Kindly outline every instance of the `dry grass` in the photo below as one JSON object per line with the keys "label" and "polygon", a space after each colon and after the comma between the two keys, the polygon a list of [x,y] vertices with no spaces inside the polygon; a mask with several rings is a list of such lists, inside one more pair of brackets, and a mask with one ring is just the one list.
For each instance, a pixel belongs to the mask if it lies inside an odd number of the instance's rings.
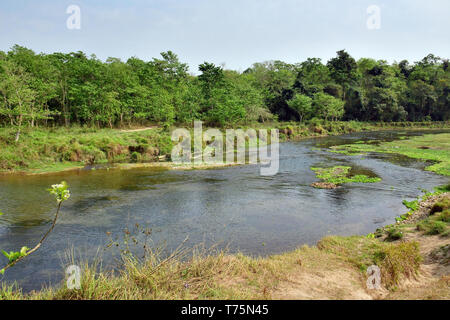
{"label": "dry grass", "polygon": [[[179,299],[261,299],[284,298],[290,295],[286,285],[294,279],[302,278],[302,292],[312,292],[316,290],[317,296],[325,295],[329,298],[345,297],[342,292],[344,286],[348,292],[365,293],[361,263],[371,265],[376,259],[377,250],[369,254],[365,252],[373,246],[376,240],[359,237],[334,237],[324,239],[318,247],[305,246],[289,253],[263,258],[254,258],[239,254],[231,255],[221,252],[214,255],[205,255],[197,252],[187,261],[181,262],[176,259],[163,263],[155,256],[150,256],[143,264],[130,256],[123,256],[124,267],[119,273],[103,272],[95,265],[83,264],[82,273],[81,290],[70,290],[65,287],[45,289],[25,295],[11,287],[1,289],[0,298],[7,299],[61,299],[78,300]],[[382,270],[394,279],[398,279],[401,274],[409,275],[412,271],[407,268],[411,260],[409,255],[404,256],[405,245],[390,244],[382,247],[385,251],[385,260],[382,264]],[[324,279],[333,285],[324,286]],[[373,257],[362,262],[357,259]],[[317,289],[322,287],[322,291]]]}

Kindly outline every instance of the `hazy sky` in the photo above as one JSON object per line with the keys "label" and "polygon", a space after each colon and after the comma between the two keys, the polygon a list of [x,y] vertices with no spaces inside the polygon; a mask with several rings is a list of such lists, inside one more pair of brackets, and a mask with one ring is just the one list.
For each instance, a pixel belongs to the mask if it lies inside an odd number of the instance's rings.
{"label": "hazy sky", "polygon": [[[178,54],[182,61],[189,63],[192,72],[196,72],[198,64],[207,61],[218,64],[225,63],[226,68],[244,71],[251,63],[277,59],[289,62],[300,62],[309,57],[318,57],[326,61],[338,50],[345,49],[356,58],[369,57],[391,61],[406,59],[417,62],[430,52],[449,59],[450,4],[448,0],[281,0],[80,0],[0,0],[0,50],[7,51],[13,44],[19,44],[40,52],[68,52],[81,50],[89,54],[95,53],[102,61],[110,56],[126,59],[132,55],[147,60],[159,56],[159,52],[171,50]],[[78,5],[81,10],[81,30],[69,30],[65,24],[69,16],[66,12],[69,5]],[[381,10],[381,27],[375,31],[367,28],[367,8],[371,5],[377,5]]]}

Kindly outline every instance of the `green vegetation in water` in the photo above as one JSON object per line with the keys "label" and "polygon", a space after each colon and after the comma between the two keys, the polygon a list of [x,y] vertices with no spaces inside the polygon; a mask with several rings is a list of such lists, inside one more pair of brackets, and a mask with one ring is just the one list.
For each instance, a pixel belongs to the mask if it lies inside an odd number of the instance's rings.
{"label": "green vegetation in water", "polygon": [[423,231],[427,235],[440,235],[446,237],[450,236],[450,197],[446,197],[441,200],[435,203],[432,207],[430,211],[430,216],[426,219],[420,222],[417,226],[417,230]]}
{"label": "green vegetation in water", "polygon": [[[365,175],[360,174],[356,175],[351,175],[350,172],[352,168],[347,166],[336,166],[329,168],[323,168],[311,167],[311,170],[315,172],[317,177],[323,181],[323,182],[335,185],[338,185],[346,183],[375,183],[381,181],[381,178],[377,177],[369,177]],[[315,187],[320,188],[320,184],[316,184]]]}
{"label": "green vegetation in water", "polygon": [[354,152],[347,150],[336,149],[336,147],[332,147],[327,151],[334,153],[347,155],[351,156],[355,156],[364,155],[365,153],[358,152]]}
{"label": "green vegetation in water", "polygon": [[359,154],[369,152],[392,153],[404,155],[411,158],[434,161],[435,163],[425,169],[443,175],[450,175],[450,133],[442,133],[440,134],[429,134],[402,140],[397,140],[389,142],[382,142],[377,145],[373,144],[351,144],[331,147],[332,152],[339,152],[351,155],[352,154]]}

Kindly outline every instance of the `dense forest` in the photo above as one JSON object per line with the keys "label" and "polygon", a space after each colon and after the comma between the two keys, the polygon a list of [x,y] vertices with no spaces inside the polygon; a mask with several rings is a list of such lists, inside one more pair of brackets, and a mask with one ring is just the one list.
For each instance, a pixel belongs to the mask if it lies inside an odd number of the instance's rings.
{"label": "dense forest", "polygon": [[395,121],[449,120],[450,115],[450,76],[449,61],[430,54],[421,61],[411,63],[405,60],[390,64],[383,60],[364,58],[357,61],[344,50],[337,52],[337,56],[324,63],[319,58],[310,58],[301,63],[291,64],[278,61],[256,63],[242,73],[224,69],[211,63],[206,62],[198,66],[199,76],[189,74],[187,64],[180,62],[176,54],[170,51],[161,53],[161,57],[148,62],[134,57],[124,62],[116,58],[110,58],[103,62],[94,55],[88,57],[83,52],[43,54],[37,54],[29,49],[16,45],[7,52],[0,52],[0,124],[4,126],[12,125],[19,129],[26,126],[89,125],[112,127],[138,123],[158,123],[168,126],[174,124],[190,123],[194,119],[201,119],[209,124],[222,126],[277,119],[281,121],[306,121],[313,118],[330,120]]}

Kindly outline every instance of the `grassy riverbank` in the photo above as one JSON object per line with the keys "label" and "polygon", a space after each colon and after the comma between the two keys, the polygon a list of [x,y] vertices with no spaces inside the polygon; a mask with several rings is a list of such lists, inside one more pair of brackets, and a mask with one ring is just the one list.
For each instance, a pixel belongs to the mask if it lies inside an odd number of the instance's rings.
{"label": "grassy riverbank", "polygon": [[[57,128],[29,128],[23,129],[19,142],[14,142],[16,130],[12,128],[0,128],[0,172],[7,173],[15,172],[36,173],[47,173],[79,168],[92,164],[119,163],[155,163],[167,160],[173,147],[170,137],[171,130],[164,130],[158,127],[153,127],[146,130],[132,130],[104,129],[73,127],[69,128],[59,127]],[[248,128],[263,129],[276,128],[280,130],[280,141],[295,140],[315,136],[335,135],[353,132],[396,129],[417,129],[450,128],[450,124],[442,122],[398,123],[327,122],[322,121],[316,121],[309,123],[272,123],[249,125]]]}
{"label": "grassy riverbank", "polygon": [[[80,290],[70,290],[63,286],[25,294],[13,287],[3,286],[0,292],[1,299],[382,299],[450,299],[450,259],[449,236],[450,224],[448,217],[450,206],[450,193],[442,191],[438,194],[428,195],[418,204],[408,221],[378,230],[377,235],[344,237],[335,236],[323,238],[316,246],[304,246],[294,251],[265,258],[253,258],[240,254],[230,255],[223,252],[208,255],[196,254],[185,262],[181,262],[177,259],[159,260],[157,254],[149,254],[143,263],[129,256],[124,257],[124,270],[114,274],[98,271],[95,266],[84,265]],[[382,289],[369,291],[366,286],[366,269],[375,264],[381,268]],[[420,226],[434,221],[443,222],[445,230],[439,233],[429,233]],[[401,230],[402,236],[396,239],[389,237],[393,227]],[[450,185],[442,190],[449,191]]]}
{"label": "grassy riverbank", "polygon": [[391,141],[392,142],[357,143],[332,147],[333,151],[352,155],[356,154],[360,154],[368,152],[393,153],[404,155],[413,158],[432,161],[434,163],[426,168],[426,170],[435,172],[442,175],[450,175],[450,133],[444,133],[440,134],[436,134],[413,137],[406,139]]}

